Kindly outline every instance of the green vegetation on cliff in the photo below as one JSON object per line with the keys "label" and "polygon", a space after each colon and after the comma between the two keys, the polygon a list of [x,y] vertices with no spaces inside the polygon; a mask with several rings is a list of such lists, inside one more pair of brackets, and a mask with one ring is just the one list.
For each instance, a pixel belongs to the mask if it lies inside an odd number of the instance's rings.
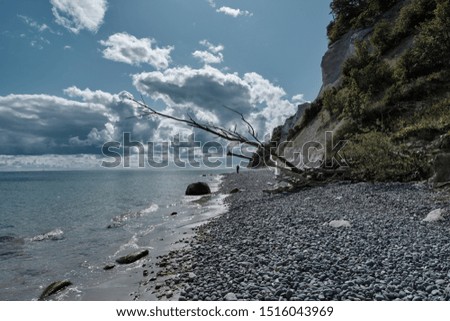
{"label": "green vegetation on cliff", "polygon": [[[410,180],[428,178],[431,174],[430,168],[434,155],[443,149],[441,142],[447,140],[450,134],[450,0],[412,0],[408,1],[372,0],[363,1],[335,0],[330,4],[335,19],[328,28],[330,42],[335,42],[347,32],[361,28],[373,28],[366,38],[354,44],[356,52],[343,64],[340,84],[325,89],[302,120],[300,130],[321,113],[328,113],[332,120],[344,120],[345,125],[338,131],[339,137],[351,141],[344,152],[351,165],[353,176],[359,179],[382,180]],[[397,10],[389,10],[397,6]]]}
{"label": "green vegetation on cliff", "polygon": [[333,0],[330,6],[332,14],[334,18],[327,28],[327,33],[331,43],[334,42],[351,29],[362,28],[369,26],[383,13],[398,2],[397,0]]}

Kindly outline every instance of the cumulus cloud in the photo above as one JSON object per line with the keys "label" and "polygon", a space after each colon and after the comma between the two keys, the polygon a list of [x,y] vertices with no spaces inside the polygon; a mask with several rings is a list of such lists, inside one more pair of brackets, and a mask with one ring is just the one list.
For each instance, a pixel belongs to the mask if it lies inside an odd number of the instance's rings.
{"label": "cumulus cloud", "polygon": [[199,41],[201,42],[199,43],[203,46],[207,48],[207,50],[203,50],[203,51],[198,50],[192,53],[193,56],[201,61],[206,64],[217,64],[222,63],[224,58],[222,52],[220,52],[224,50],[224,46],[222,45],[217,45],[217,46],[212,44],[206,40]]}
{"label": "cumulus cloud", "polygon": [[52,6],[52,10],[56,23],[76,34],[85,29],[94,33],[96,33],[103,23],[104,18],[107,8],[107,0],[79,0],[75,1],[71,0],[49,0]]}
{"label": "cumulus cloud", "polygon": [[136,116],[136,109],[128,102],[122,101],[118,95],[86,89],[82,90],[76,87],[70,87],[64,91],[71,99],[47,95],[11,95],[0,97],[0,126],[1,130],[0,141],[2,148],[2,154],[14,155],[21,154],[29,155],[50,154],[75,154],[80,153],[99,154],[104,143],[111,140],[120,141],[124,132],[130,132],[137,140],[148,141],[153,135],[153,131],[158,125],[158,120],[136,119],[129,118]]}
{"label": "cumulus cloud", "polygon": [[103,143],[110,140],[122,141],[123,133],[130,133],[136,139],[143,142],[149,141],[153,139],[154,133],[159,124],[160,119],[138,119],[139,115],[135,105],[128,100],[124,99],[120,94],[113,94],[98,90],[83,89],[73,86],[64,90],[65,94],[74,99],[81,99],[83,103],[94,104],[105,106],[107,112],[105,114],[108,120],[104,125],[104,129],[93,128],[89,133],[85,139],[81,139],[77,136],[72,138],[72,143],[80,145],[95,145],[97,141]]}
{"label": "cumulus cloud", "polygon": [[99,41],[101,45],[106,47],[103,51],[103,57],[110,60],[138,66],[145,63],[151,65],[157,69],[164,69],[168,67],[171,61],[170,53],[174,49],[171,46],[160,48],[156,46],[154,48],[155,40],[148,38],[143,38],[139,39],[127,33],[117,33],[112,35],[106,40]]}
{"label": "cumulus cloud", "polygon": [[239,16],[253,16],[253,13],[250,12],[246,10],[237,9],[225,6],[222,6],[215,11],[235,18]]}
{"label": "cumulus cloud", "polygon": [[207,51],[198,51],[198,50],[192,53],[193,56],[201,61],[206,64],[218,64],[222,62],[223,62],[223,54],[219,53],[218,55],[215,55]]}
{"label": "cumulus cloud", "polygon": [[293,104],[285,98],[286,94],[282,88],[274,85],[257,73],[246,73],[242,77],[235,73],[226,73],[207,65],[202,68],[196,69],[185,67],[167,69],[163,72],[150,72],[138,74],[133,77],[134,84],[140,92],[148,95],[155,100],[162,100],[170,109],[171,114],[183,117],[188,113],[203,121],[213,123],[230,128],[234,126],[238,120],[235,114],[223,107],[225,105],[243,113],[248,120],[254,123],[261,137],[270,132],[275,127],[284,122],[285,118],[296,112]]}
{"label": "cumulus cloud", "polygon": [[93,91],[88,88],[83,90],[75,86],[73,86],[64,90],[65,94],[72,98],[76,98],[76,97],[80,98],[85,102],[95,103],[103,105],[107,105],[116,104],[121,100],[118,95],[116,95],[99,90]]}
{"label": "cumulus cloud", "polygon": [[[0,141],[3,155],[25,155],[20,157],[0,156],[0,170],[11,168],[52,168],[66,160],[70,168],[87,167],[100,162],[101,146],[108,141],[122,142],[123,133],[131,133],[131,139],[140,143],[170,141],[180,133],[184,142],[193,132],[192,128],[182,126],[176,121],[155,117],[139,117],[139,112],[131,101],[122,99],[126,94],[114,94],[98,90],[83,89],[73,86],[64,90],[65,97],[46,95],[16,95],[0,96]],[[226,73],[210,66],[205,66],[199,69],[186,67],[143,73],[134,76],[134,85],[143,93],[152,97],[159,106],[159,99],[165,104],[162,113],[179,117],[185,117],[189,114],[197,120],[230,128],[237,127],[242,133],[247,130],[244,124],[240,123],[239,116],[222,106],[226,105],[238,110],[254,125],[261,138],[295,112],[294,105],[286,99],[284,90],[256,73],[247,73],[242,76],[236,73]],[[207,141],[212,138],[209,133],[194,130],[196,141]],[[71,156],[75,154],[90,154],[95,156]],[[33,155],[49,155],[42,158]]]}
{"label": "cumulus cloud", "polygon": [[0,141],[2,148],[2,153],[9,154],[38,154],[44,151],[51,152],[63,152],[69,149],[69,140],[75,132],[85,136],[94,128],[102,128],[107,121],[106,111],[105,107],[97,104],[90,104],[67,100],[59,97],[44,95],[9,95],[0,98],[0,111],[2,115],[0,122],[2,130]]}

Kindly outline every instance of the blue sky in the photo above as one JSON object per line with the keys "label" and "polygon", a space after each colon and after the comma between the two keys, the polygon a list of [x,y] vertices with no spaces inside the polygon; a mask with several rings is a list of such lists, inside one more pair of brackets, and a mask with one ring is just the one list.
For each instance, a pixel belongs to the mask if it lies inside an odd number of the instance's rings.
{"label": "blue sky", "polygon": [[168,113],[180,116],[192,111],[201,121],[216,122],[227,125],[234,119],[216,106],[226,104],[240,110],[255,123],[260,133],[268,132],[295,111],[295,106],[303,100],[313,100],[319,91],[321,83],[320,61],[327,48],[326,27],[330,20],[329,1],[295,0],[130,0],[126,1],[114,0],[0,0],[0,155],[10,155],[2,159],[23,159],[25,155],[67,155],[98,154],[103,142],[120,138],[123,131],[130,131],[137,140],[166,139],[179,130],[171,123],[155,119],[130,121],[128,117],[137,112],[129,102],[122,101],[119,93],[126,91],[135,96],[144,95],[147,102]]}

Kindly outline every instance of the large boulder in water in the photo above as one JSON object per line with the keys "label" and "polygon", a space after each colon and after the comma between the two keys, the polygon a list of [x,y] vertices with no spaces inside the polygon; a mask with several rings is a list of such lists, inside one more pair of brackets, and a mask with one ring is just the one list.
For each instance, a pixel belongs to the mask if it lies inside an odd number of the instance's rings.
{"label": "large boulder in water", "polygon": [[190,184],[187,188],[185,194],[189,196],[195,196],[211,194],[211,192],[210,188],[207,183],[202,182],[198,182],[196,183]]}
{"label": "large boulder in water", "polygon": [[64,281],[58,281],[51,284],[43,291],[39,298],[39,300],[45,300],[50,296],[64,289],[72,284],[71,282],[67,280],[62,280]]}
{"label": "large boulder in water", "polygon": [[148,250],[145,250],[137,252],[115,259],[118,264],[130,264],[137,261],[142,258],[148,255],[149,253],[149,251]]}

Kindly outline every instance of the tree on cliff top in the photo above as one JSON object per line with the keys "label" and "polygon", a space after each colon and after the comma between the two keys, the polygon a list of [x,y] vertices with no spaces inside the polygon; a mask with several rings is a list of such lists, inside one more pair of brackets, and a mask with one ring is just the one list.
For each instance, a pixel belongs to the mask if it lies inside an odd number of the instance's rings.
{"label": "tree on cliff top", "polygon": [[333,0],[330,5],[331,13],[333,16],[333,20],[327,28],[327,33],[331,44],[336,41],[352,28],[362,28],[372,23],[383,13],[399,1],[400,0]]}

